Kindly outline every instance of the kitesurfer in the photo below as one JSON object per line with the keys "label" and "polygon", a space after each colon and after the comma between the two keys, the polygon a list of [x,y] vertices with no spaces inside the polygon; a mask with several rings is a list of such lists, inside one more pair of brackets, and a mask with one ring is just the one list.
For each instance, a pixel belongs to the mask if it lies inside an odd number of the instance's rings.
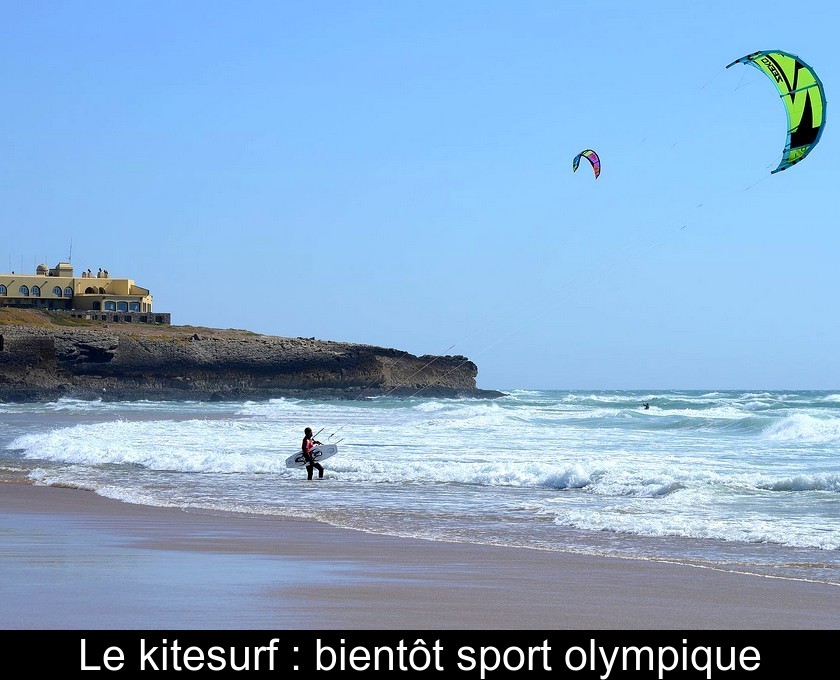
{"label": "kitesurfer", "polygon": [[307,478],[310,481],[313,477],[314,468],[319,470],[319,479],[323,478],[324,470],[320,463],[316,462],[312,453],[312,448],[316,445],[320,445],[321,442],[313,439],[313,433],[311,427],[306,427],[304,437],[301,446],[302,454],[306,462]]}
{"label": "kitesurfer", "polygon": [[649,410],[649,402],[643,402],[644,411],[645,410]]}

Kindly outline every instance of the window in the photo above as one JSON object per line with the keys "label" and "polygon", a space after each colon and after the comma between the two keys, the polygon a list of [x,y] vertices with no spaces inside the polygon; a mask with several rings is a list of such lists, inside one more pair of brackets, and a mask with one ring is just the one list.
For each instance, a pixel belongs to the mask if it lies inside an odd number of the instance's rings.
{"label": "window", "polygon": [[129,303],[129,310],[133,312],[139,312],[140,310],[140,303],[138,302],[133,302]]}
{"label": "window", "polygon": [[102,310],[101,309],[101,302],[99,301],[94,301],[93,304],[92,309],[96,311]]}
{"label": "window", "polygon": [[19,290],[20,294],[24,296],[29,296],[29,290],[27,286],[23,285],[19,287]]}
{"label": "window", "polygon": [[85,290],[85,294],[96,294],[97,292],[97,290],[95,288],[91,287],[87,287]]}
{"label": "window", "polygon": [[163,317],[159,315],[156,315],[155,318],[155,323],[163,323]]}
{"label": "window", "polygon": [[72,288],[68,286],[64,288],[64,296],[67,297],[71,297],[73,296],[73,292]]}
{"label": "window", "polygon": [[58,297],[62,297],[62,290],[59,286],[55,286],[52,290],[53,295],[57,296]]}
{"label": "window", "polygon": [[106,307],[104,307],[106,311],[116,311],[116,303],[113,301],[107,301],[104,303]]}
{"label": "window", "polygon": [[31,295],[34,297],[40,297],[41,295],[41,290],[39,286],[33,286],[31,290]]}
{"label": "window", "polygon": [[129,322],[128,323],[132,322],[132,317],[129,315],[128,315],[124,317],[125,322]]}
{"label": "window", "polygon": [[7,295],[7,290],[6,286],[2,285],[0,285],[0,295],[5,296]]}
{"label": "window", "polygon": [[124,301],[121,301],[117,303],[117,310],[121,312],[127,312],[128,310],[128,303]]}

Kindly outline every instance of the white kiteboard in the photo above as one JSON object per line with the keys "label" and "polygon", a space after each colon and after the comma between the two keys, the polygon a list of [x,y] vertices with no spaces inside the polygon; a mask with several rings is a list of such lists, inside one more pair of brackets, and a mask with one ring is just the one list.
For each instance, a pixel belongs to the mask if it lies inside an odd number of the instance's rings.
{"label": "white kiteboard", "polygon": [[[315,462],[319,462],[336,454],[337,452],[337,444],[316,444],[311,450],[312,457]],[[286,468],[304,468],[307,464],[302,452],[299,450],[286,459],[285,464]]]}

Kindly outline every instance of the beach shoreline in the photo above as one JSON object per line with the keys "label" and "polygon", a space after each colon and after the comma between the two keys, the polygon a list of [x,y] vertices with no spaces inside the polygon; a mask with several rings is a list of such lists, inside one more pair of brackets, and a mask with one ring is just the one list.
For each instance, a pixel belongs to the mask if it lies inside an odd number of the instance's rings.
{"label": "beach shoreline", "polygon": [[718,571],[679,564],[516,548],[398,538],[339,528],[319,522],[281,517],[131,505],[77,489],[0,482],[0,513],[3,535],[0,567],[3,577],[0,627],[7,629],[228,629],[410,629],[723,630],[840,629],[840,588],[833,585]]}

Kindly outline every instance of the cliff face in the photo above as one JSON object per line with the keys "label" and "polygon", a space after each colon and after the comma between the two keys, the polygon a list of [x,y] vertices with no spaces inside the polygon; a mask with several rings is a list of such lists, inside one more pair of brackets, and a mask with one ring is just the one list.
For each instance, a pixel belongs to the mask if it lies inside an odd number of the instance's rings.
{"label": "cliff face", "polygon": [[45,313],[17,311],[11,324],[0,325],[0,401],[44,401],[63,397],[116,400],[133,399],[187,399],[194,400],[261,399],[285,396],[351,398],[389,394],[396,396],[497,397],[502,393],[476,389],[477,366],[464,356],[415,356],[399,350],[365,345],[300,338],[264,336],[244,331],[185,327],[105,326],[80,322],[72,327],[55,325]]}

